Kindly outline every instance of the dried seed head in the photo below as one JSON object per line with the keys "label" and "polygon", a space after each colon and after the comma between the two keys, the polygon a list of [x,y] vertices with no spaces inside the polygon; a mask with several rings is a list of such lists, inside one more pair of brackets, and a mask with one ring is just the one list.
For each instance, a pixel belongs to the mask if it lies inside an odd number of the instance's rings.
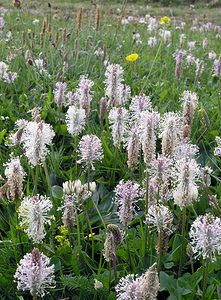
{"label": "dried seed head", "polygon": [[81,29],[82,15],[82,8],[80,8],[79,10],[78,8],[77,15],[77,23],[76,21],[77,26],[76,27],[77,33],[79,33]]}
{"label": "dried seed head", "polygon": [[96,9],[95,22],[95,27],[96,31],[98,31],[100,26],[100,12],[99,8]]}
{"label": "dried seed head", "polygon": [[116,246],[114,240],[113,234],[112,233],[108,233],[104,245],[104,251],[103,255],[105,260],[108,262],[112,261],[113,259],[116,255]]}
{"label": "dried seed head", "polygon": [[56,32],[55,40],[55,44],[56,48],[58,47],[59,39],[59,32]]}
{"label": "dried seed head", "polygon": [[116,256],[116,250],[117,248],[120,244],[122,239],[122,235],[121,231],[118,226],[113,224],[109,224],[107,227],[108,231],[107,232],[107,236],[104,245],[104,257],[107,262],[112,261]]}
{"label": "dried seed head", "polygon": [[75,197],[73,196],[68,195],[64,195],[64,202],[63,209],[64,207],[62,218],[63,223],[66,228],[72,228],[75,223],[76,217],[76,207],[74,201],[75,203]]}
{"label": "dried seed head", "polygon": [[107,109],[107,99],[104,97],[103,96],[100,100],[100,114],[99,114],[101,125],[102,123],[105,118],[106,113]]}
{"label": "dried seed head", "polygon": [[117,225],[113,224],[109,224],[107,227],[108,230],[112,233],[116,247],[119,246],[122,240],[122,233],[120,229]]}

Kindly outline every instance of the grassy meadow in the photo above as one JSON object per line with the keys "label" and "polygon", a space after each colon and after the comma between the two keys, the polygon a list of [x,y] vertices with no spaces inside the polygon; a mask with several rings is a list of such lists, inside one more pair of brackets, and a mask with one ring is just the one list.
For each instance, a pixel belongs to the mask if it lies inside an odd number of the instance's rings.
{"label": "grassy meadow", "polygon": [[57,300],[86,299],[150,300],[159,299],[216,300],[221,299],[221,137],[221,9],[202,4],[194,6],[167,6],[149,4],[105,1],[96,3],[92,1],[77,2],[73,1],[15,1],[14,6],[11,2],[2,0],[0,4],[0,300],[53,299]]}

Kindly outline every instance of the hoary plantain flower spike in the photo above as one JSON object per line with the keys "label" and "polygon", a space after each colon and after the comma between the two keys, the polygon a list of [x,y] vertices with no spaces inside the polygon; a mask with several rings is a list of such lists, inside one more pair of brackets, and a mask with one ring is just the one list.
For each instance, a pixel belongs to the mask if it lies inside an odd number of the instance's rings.
{"label": "hoary plantain flower spike", "polygon": [[209,213],[205,215],[197,217],[191,226],[189,234],[191,241],[192,250],[196,257],[202,256],[204,260],[208,258],[214,261],[216,260],[216,255],[221,253],[221,219],[217,217],[216,218],[211,214]]}
{"label": "hoary plantain flower spike", "polygon": [[20,221],[20,225],[28,235],[28,237],[32,239],[35,243],[41,243],[45,236],[46,235],[45,224],[51,225],[51,221],[55,217],[49,214],[49,213],[53,206],[49,198],[45,196],[36,195],[32,197],[25,197],[22,202],[18,210],[18,214]]}
{"label": "hoary plantain flower spike", "polygon": [[80,104],[80,107],[85,110],[86,118],[87,119],[88,119],[90,112],[90,108],[92,99],[92,95],[91,88],[93,87],[94,83],[94,82],[89,79],[88,80],[88,75],[82,75],[80,78],[80,80],[78,88],[76,90],[76,96]]}
{"label": "hoary plantain flower spike", "polygon": [[123,278],[121,278],[119,282],[115,288],[117,295],[116,299],[119,300],[156,300],[160,286],[158,274],[157,272],[156,263],[155,263],[143,274],[139,277],[134,275],[135,274],[130,274]]}
{"label": "hoary plantain flower spike", "polygon": [[159,119],[159,115],[157,112],[153,112],[143,111],[140,115],[139,125],[140,135],[140,139],[142,147],[142,150],[144,158],[144,163],[149,164],[156,156],[156,141],[157,137],[156,135],[156,131],[158,127]]}
{"label": "hoary plantain flower spike", "polygon": [[175,204],[179,206],[181,210],[185,207],[190,205],[195,201],[197,200],[198,194],[198,187],[197,183],[200,179],[200,169],[195,159],[186,158],[182,158],[184,159],[177,160],[175,164],[175,179],[176,185],[173,192],[173,196]]}
{"label": "hoary plantain flower spike", "polygon": [[139,161],[140,150],[141,146],[139,138],[139,135],[138,128],[135,127],[131,129],[129,137],[127,144],[127,148],[128,158],[127,163],[129,168],[133,169],[134,168],[138,165]]}
{"label": "hoary plantain flower spike", "polygon": [[63,82],[57,82],[55,86],[54,93],[54,97],[55,103],[56,103],[58,107],[62,107],[65,101],[65,94],[67,87],[67,83]]}
{"label": "hoary plantain flower spike", "polygon": [[133,183],[133,182],[129,180],[125,182],[121,180],[115,189],[115,202],[117,203],[118,207],[118,214],[120,221],[124,226],[128,226],[130,223],[132,221],[135,209],[135,203],[142,197],[143,193],[141,189],[139,184]]}
{"label": "hoary plantain flower spike", "polygon": [[125,135],[127,129],[127,125],[129,116],[127,109],[120,107],[115,107],[111,109],[109,113],[109,121],[111,129],[112,137],[114,146],[119,147],[122,142],[124,141]]}
{"label": "hoary plantain flower spike", "polygon": [[181,118],[178,113],[171,112],[167,112],[169,113],[165,113],[160,124],[160,136],[162,139],[162,151],[163,155],[167,156],[171,156],[176,146],[179,144],[181,136]]}
{"label": "hoary plantain flower spike", "polygon": [[20,158],[18,157],[11,157],[11,159],[7,162],[5,171],[5,175],[7,179],[6,183],[0,188],[0,194],[1,196],[5,196],[9,199],[13,200],[21,198],[23,194],[23,183],[25,175],[26,175],[22,166],[21,167]]}
{"label": "hoary plantain flower spike", "polygon": [[79,159],[78,163],[85,163],[87,167],[92,168],[93,171],[94,169],[94,162],[102,160],[103,156],[102,144],[100,139],[95,135],[87,135],[83,136],[79,144],[79,148],[78,153],[79,151],[80,161]]}
{"label": "hoary plantain flower spike", "polygon": [[162,205],[153,205],[149,207],[148,212],[146,218],[146,223],[150,225],[149,226],[157,231],[157,243],[156,247],[158,254],[165,253],[168,249],[169,236],[171,235],[174,229],[173,226],[173,216],[171,212],[166,206]]}
{"label": "hoary plantain flower spike", "polygon": [[70,105],[65,116],[66,120],[65,120],[67,125],[67,129],[70,134],[76,136],[80,134],[84,129],[86,124],[86,114],[84,109],[82,108],[77,108],[77,106],[72,105],[71,107]]}
{"label": "hoary plantain flower spike", "polygon": [[121,99],[122,91],[123,71],[122,67],[120,65],[116,64],[111,64],[107,66],[105,74],[106,79],[105,80],[105,87],[106,85],[105,95],[107,96],[108,100],[108,106],[111,107],[115,107],[119,105],[122,101],[119,99]]}
{"label": "hoary plantain flower spike", "polygon": [[42,253],[36,248],[34,248],[31,253],[26,253],[22,259],[21,259],[16,271],[14,277],[17,282],[17,289],[23,291],[29,290],[31,295],[37,299],[37,296],[43,297],[47,292],[47,288],[54,288],[55,284],[54,265],[50,266],[50,259]]}
{"label": "hoary plantain flower spike", "polygon": [[139,294],[137,296],[139,300],[156,300],[157,298],[158,292],[160,288],[160,284],[157,269],[157,265],[155,262],[145,273],[141,278],[140,283],[140,289],[137,294]]}
{"label": "hoary plantain flower spike", "polygon": [[198,97],[195,92],[185,91],[184,92],[181,99],[182,101],[182,107],[183,113],[182,117],[183,121],[183,138],[189,138],[191,133],[192,125],[193,120],[197,105],[198,105]]}

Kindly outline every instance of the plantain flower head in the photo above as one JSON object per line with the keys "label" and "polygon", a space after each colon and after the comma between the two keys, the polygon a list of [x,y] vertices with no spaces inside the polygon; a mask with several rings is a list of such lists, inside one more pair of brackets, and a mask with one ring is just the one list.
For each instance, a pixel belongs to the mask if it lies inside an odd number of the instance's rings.
{"label": "plantain flower head", "polygon": [[21,259],[16,271],[14,277],[17,282],[17,289],[20,290],[25,291],[29,290],[32,296],[37,296],[43,297],[47,292],[46,290],[49,288],[54,288],[55,284],[54,265],[50,266],[50,259],[41,252],[36,248],[34,248],[31,253],[26,253],[22,259]]}

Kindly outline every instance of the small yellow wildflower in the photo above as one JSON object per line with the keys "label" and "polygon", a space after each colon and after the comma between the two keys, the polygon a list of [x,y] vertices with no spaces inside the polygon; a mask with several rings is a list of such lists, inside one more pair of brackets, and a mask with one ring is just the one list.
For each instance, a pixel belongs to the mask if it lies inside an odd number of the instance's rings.
{"label": "small yellow wildflower", "polygon": [[62,236],[63,234],[64,236],[68,235],[68,229],[63,225],[62,225],[58,227],[59,230]]}
{"label": "small yellow wildflower", "polygon": [[68,233],[68,229],[64,226],[62,225],[58,227],[60,234],[60,235],[55,236],[55,239],[60,246],[64,246],[65,245],[70,246],[70,242],[67,237]]}
{"label": "small yellow wildflower", "polygon": [[55,239],[58,243],[62,243],[64,238],[62,237],[64,236],[58,235],[54,237],[56,238]]}
{"label": "small yellow wildflower", "polygon": [[70,242],[65,236],[57,235],[56,237],[55,235],[55,240],[58,241],[56,242],[60,244],[60,246],[64,246],[65,245],[70,246]]}
{"label": "small yellow wildflower", "polygon": [[138,59],[139,55],[137,53],[133,53],[125,57],[126,61],[131,62],[136,61]]}
{"label": "small yellow wildflower", "polygon": [[33,32],[32,31],[29,27],[28,32],[29,33]]}
{"label": "small yellow wildflower", "polygon": [[84,237],[85,240],[88,240],[92,238],[93,235],[94,237],[95,233],[93,233],[91,235],[91,232],[89,235]]}
{"label": "small yellow wildflower", "polygon": [[171,19],[169,17],[165,16],[160,19],[160,24],[162,25],[166,25],[164,24],[169,25],[171,23]]}

